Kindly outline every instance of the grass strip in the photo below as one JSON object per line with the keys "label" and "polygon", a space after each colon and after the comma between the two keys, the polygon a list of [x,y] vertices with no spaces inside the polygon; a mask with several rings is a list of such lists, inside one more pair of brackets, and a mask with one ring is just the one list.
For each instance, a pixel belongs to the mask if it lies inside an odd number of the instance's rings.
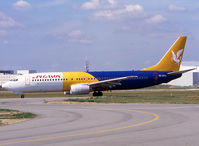
{"label": "grass strip", "polygon": [[22,112],[24,113],[10,114],[4,114],[0,115],[0,119],[20,119],[29,118],[33,118],[37,115],[30,113],[27,112],[27,113]]}
{"label": "grass strip", "polygon": [[199,91],[136,91],[132,92],[126,91],[128,92],[116,92],[104,94],[104,96],[102,97],[92,97],[84,99],[68,99],[64,101],[73,102],[83,102],[110,103],[139,103],[158,104],[199,104]]}
{"label": "grass strip", "polygon": [[28,118],[32,118],[36,117],[36,115],[32,113],[28,112],[20,112],[16,110],[4,109],[0,109],[0,119],[19,119]]}
{"label": "grass strip", "polygon": [[[35,97],[33,98],[42,97],[42,98],[49,97],[71,97],[71,99],[65,101],[80,102],[86,102],[107,103],[137,103],[166,104],[199,104],[199,90],[186,90],[178,91],[168,90],[164,91],[156,90],[149,91],[147,90],[143,91],[137,90],[131,90],[129,91],[120,91],[104,92],[104,96],[102,97],[95,97],[97,98],[92,97],[92,93],[88,95],[79,95],[81,96],[73,95],[65,95],[64,96],[62,92],[55,92],[35,93],[29,93],[25,94],[25,98],[30,98]],[[20,96],[19,95],[15,95],[12,93],[0,93],[0,98],[20,98]],[[73,99],[73,97],[88,97],[85,99]]]}
{"label": "grass strip", "polygon": [[0,109],[0,112],[7,112],[16,111],[16,110],[4,109]]}

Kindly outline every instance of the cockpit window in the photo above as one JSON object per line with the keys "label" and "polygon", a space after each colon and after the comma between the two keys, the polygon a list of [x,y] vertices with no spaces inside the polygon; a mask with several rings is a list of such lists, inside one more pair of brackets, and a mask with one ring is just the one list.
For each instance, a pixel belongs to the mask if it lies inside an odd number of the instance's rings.
{"label": "cockpit window", "polygon": [[17,79],[12,79],[9,81],[15,81],[15,82],[19,80]]}

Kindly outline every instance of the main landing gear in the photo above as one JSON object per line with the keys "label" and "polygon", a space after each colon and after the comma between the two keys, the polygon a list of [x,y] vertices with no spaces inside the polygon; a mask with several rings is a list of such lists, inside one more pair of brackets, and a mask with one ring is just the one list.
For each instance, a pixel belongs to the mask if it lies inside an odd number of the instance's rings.
{"label": "main landing gear", "polygon": [[22,93],[21,98],[24,98],[24,95]]}
{"label": "main landing gear", "polygon": [[95,90],[93,93],[93,96],[103,96],[103,93],[100,91],[96,92]]}

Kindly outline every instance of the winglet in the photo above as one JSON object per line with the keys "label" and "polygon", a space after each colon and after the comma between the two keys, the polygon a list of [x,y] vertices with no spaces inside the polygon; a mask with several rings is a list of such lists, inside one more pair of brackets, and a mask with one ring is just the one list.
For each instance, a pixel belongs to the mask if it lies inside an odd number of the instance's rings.
{"label": "winglet", "polygon": [[171,47],[161,60],[155,65],[151,67],[143,69],[141,70],[146,71],[179,71],[180,66],[181,64],[184,51],[186,41],[187,37],[185,36],[180,36],[176,41]]}

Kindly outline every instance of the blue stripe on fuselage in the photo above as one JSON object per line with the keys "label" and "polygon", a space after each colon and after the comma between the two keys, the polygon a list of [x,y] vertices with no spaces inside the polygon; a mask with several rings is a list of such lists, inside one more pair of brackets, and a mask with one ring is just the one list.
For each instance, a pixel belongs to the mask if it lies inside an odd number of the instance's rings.
{"label": "blue stripe on fuselage", "polygon": [[137,76],[137,78],[134,78],[121,81],[121,85],[117,85],[117,86],[111,88],[112,90],[129,89],[135,89],[147,87],[160,84],[162,83],[166,83],[181,76],[182,75],[167,75],[168,72],[171,72],[169,71],[106,71],[100,72],[102,71],[98,71],[94,72],[87,72],[92,75],[100,81],[103,80],[107,80],[109,79],[122,77],[129,76]]}

